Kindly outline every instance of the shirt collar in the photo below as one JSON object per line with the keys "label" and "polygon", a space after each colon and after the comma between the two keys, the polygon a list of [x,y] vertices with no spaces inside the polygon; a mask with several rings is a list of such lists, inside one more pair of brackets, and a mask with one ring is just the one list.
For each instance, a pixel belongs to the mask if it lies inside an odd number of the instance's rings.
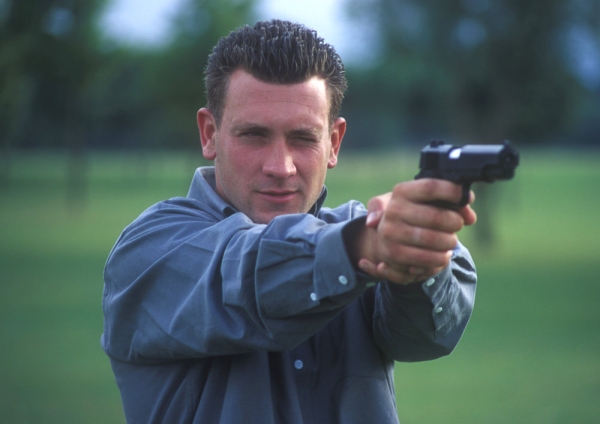
{"label": "shirt collar", "polygon": [[[222,199],[216,192],[216,179],[214,166],[206,166],[197,168],[195,173],[188,193],[188,197],[197,200],[206,204],[212,209],[218,211],[227,217],[238,212],[237,210]],[[308,213],[317,216],[325,201],[327,196],[327,188],[324,186],[315,204],[311,207]]]}

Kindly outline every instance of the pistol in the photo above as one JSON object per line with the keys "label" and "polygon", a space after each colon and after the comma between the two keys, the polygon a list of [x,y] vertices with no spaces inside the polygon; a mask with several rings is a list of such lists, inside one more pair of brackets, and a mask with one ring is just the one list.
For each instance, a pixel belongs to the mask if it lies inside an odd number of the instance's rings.
{"label": "pistol", "polygon": [[505,180],[513,178],[515,174],[515,169],[519,163],[519,154],[506,140],[504,144],[490,145],[473,145],[455,146],[446,144],[442,141],[435,140],[422,149],[420,159],[420,171],[414,179],[430,178],[443,179],[462,185],[462,196],[460,202],[456,205],[449,202],[441,201],[433,202],[437,207],[454,208],[468,204],[471,185],[474,182],[486,182],[491,183],[497,180]]}

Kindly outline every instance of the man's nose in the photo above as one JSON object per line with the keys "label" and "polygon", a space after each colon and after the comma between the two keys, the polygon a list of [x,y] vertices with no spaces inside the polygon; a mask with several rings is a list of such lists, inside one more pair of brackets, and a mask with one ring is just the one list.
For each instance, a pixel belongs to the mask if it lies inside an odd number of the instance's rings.
{"label": "man's nose", "polygon": [[293,152],[287,144],[285,140],[274,140],[271,144],[263,163],[263,172],[267,175],[277,178],[286,178],[295,174],[296,172],[296,168],[294,163]]}

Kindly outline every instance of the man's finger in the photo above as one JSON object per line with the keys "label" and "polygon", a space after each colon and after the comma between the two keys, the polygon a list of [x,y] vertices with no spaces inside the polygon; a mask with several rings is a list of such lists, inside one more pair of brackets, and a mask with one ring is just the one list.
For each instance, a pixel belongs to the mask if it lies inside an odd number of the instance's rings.
{"label": "man's finger", "polygon": [[445,201],[456,204],[459,202],[462,196],[462,186],[449,181],[438,179],[426,178],[397,184],[393,190],[393,196],[401,196],[415,203],[427,203],[435,201]]}
{"label": "man's finger", "polygon": [[388,204],[391,197],[391,193],[387,193],[382,195],[371,198],[368,203],[367,207],[367,211],[366,223],[367,227],[372,228],[376,228],[380,221],[383,215],[384,211]]}

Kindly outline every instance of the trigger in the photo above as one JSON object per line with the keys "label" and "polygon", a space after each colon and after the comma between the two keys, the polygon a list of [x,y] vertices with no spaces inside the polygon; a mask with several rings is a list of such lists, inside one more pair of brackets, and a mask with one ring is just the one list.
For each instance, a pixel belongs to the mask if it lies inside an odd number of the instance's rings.
{"label": "trigger", "polygon": [[467,205],[469,203],[470,195],[470,188],[471,184],[470,182],[468,183],[462,183],[462,195],[458,205],[460,207]]}

